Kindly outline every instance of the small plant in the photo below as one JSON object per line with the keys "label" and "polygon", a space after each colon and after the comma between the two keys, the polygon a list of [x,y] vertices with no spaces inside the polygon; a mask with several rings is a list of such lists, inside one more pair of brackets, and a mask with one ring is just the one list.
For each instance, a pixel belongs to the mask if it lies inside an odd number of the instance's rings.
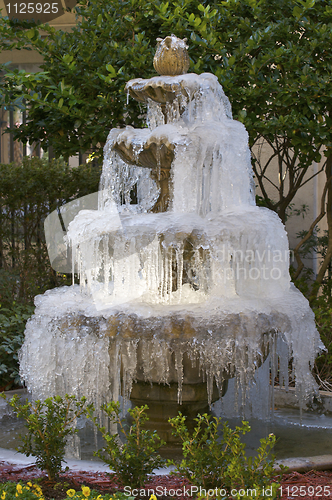
{"label": "small plant", "polygon": [[[245,444],[241,442],[240,435],[246,434],[250,429],[248,422],[242,422],[242,427],[237,427],[233,431],[225,422],[222,427],[222,437],[220,437],[220,419],[205,414],[195,417],[197,424],[191,436],[185,424],[186,417],[180,413],[177,417],[168,420],[174,429],[173,434],[181,439],[184,458],[173,472],[177,475],[186,477],[193,485],[200,488],[200,498],[208,498],[211,494],[224,497],[230,495],[234,498],[255,500],[262,499],[267,500],[277,498],[279,484],[272,480],[277,475],[273,467],[275,457],[268,459],[269,454],[276,441],[275,435],[271,434],[266,438],[260,440],[261,445],[257,450],[256,458],[246,457]],[[169,465],[175,465],[173,461],[169,461]]]}
{"label": "small plant", "polygon": [[[77,432],[74,427],[75,419],[85,412],[86,397],[78,401],[74,396],[70,396],[66,394],[64,398],[57,396],[48,398],[44,401],[37,400],[33,403],[27,400],[25,404],[19,403],[19,396],[15,395],[7,403],[12,407],[18,418],[22,417],[26,421],[27,434],[21,437],[23,444],[17,449],[22,453],[36,457],[36,465],[41,469],[46,471],[49,479],[53,482],[61,471],[61,462],[64,461],[65,448],[67,437]],[[0,395],[5,399],[7,399],[4,393]]]}
{"label": "small plant", "polygon": [[125,423],[125,418],[120,418],[120,406],[119,402],[112,402],[105,404],[101,408],[108,416],[111,423],[117,423],[120,427],[120,431],[125,442],[121,443],[118,433],[112,435],[106,431],[106,428],[99,425],[97,417],[93,416],[92,408],[88,408],[87,415],[95,424],[101,433],[106,443],[104,448],[94,454],[98,456],[114,470],[119,481],[124,485],[132,487],[143,487],[149,475],[156,468],[162,467],[165,462],[156,451],[164,444],[156,432],[143,429],[143,425],[148,419],[146,412],[148,406],[137,407],[127,410],[134,423],[129,427]]}
{"label": "small plant", "polygon": [[42,491],[39,485],[28,482],[27,484],[10,482],[5,483],[0,485],[0,499],[3,500],[44,500]]}
{"label": "small plant", "polygon": [[[39,485],[30,483],[30,481],[25,484],[21,483],[7,482],[3,484],[0,484],[0,500],[45,500],[42,491]],[[86,486],[82,486],[80,491],[76,491],[75,489],[70,489],[66,491],[66,496],[65,500],[134,500],[134,497],[130,497],[122,492],[117,492],[112,494],[104,494],[102,495]]]}
{"label": "small plant", "polygon": [[12,302],[8,307],[3,307],[2,301],[3,299],[3,290],[10,289],[9,284],[9,280],[4,280],[2,270],[0,270],[0,348],[0,390],[7,390],[21,385],[21,381],[19,375],[18,352],[21,347],[24,340],[24,331],[26,322],[33,312],[34,308],[33,306]]}
{"label": "small plant", "polygon": [[81,491],[75,491],[74,489],[70,489],[66,492],[67,496],[66,500],[112,500],[134,500],[135,497],[130,497],[123,492],[117,492],[112,494],[104,494],[102,495],[86,486],[82,486]]}

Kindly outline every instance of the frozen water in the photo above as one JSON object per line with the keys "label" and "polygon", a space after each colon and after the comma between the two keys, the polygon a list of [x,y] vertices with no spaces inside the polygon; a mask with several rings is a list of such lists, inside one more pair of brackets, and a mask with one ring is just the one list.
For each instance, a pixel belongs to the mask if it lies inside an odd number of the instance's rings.
{"label": "frozen water", "polygon": [[[25,342],[20,354],[21,375],[35,398],[68,392],[86,396],[97,405],[122,394],[129,399],[133,382],[137,380],[166,384],[177,382],[179,404],[182,397],[182,385],[189,382],[183,359],[188,358],[197,370],[197,379],[206,381],[210,404],[214,381],[221,392],[224,380],[234,376],[240,407],[246,403],[246,387],[263,384],[255,379],[255,372],[269,355],[268,373],[265,378],[265,389],[278,373],[281,384],[288,385],[288,361],[292,359],[297,394],[303,405],[318,391],[310,370],[322,345],[315,327],[314,316],[305,298],[290,284],[288,239],[284,228],[276,214],[266,209],[256,207],[247,133],[242,124],[232,119],[230,104],[214,75],[188,75],[129,81],[127,88],[136,99],[147,104],[147,128],[140,130],[129,127],[111,130],[107,141],[97,210],[82,209],[69,224],[66,239],[72,253],[72,268],[79,273],[80,286],[53,290],[36,298],[36,313],[27,324]],[[169,201],[166,209],[161,211],[159,201],[166,193]]]}

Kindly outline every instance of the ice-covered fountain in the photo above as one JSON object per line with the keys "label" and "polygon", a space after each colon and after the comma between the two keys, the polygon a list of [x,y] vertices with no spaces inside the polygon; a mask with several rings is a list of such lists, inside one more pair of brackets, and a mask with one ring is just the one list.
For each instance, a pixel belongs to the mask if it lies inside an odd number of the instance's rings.
{"label": "ice-covered fountain", "polygon": [[189,64],[186,43],[173,35],[159,41],[154,63],[155,68],[160,75],[145,80],[138,78],[127,83],[128,95],[147,105],[147,128],[111,129],[105,148],[98,210],[81,210],[69,226],[66,238],[72,253],[73,267],[79,274],[80,284],[49,291],[37,297],[35,314],[27,324],[25,342],[20,355],[21,375],[34,397],[68,393],[86,396],[96,404],[122,396],[140,404],[147,403],[153,411],[155,424],[159,417],[166,418],[180,407],[190,414],[203,409],[224,394],[228,378],[235,378],[243,399],[257,369],[269,355],[272,381],[278,370],[279,382],[287,387],[289,362],[291,357],[297,394],[304,406],[317,389],[309,369],[321,345],[308,301],[290,284],[288,239],[282,223],[274,212],[256,206],[247,132],[241,123],[232,119],[230,104],[215,76],[211,74],[186,74]]}

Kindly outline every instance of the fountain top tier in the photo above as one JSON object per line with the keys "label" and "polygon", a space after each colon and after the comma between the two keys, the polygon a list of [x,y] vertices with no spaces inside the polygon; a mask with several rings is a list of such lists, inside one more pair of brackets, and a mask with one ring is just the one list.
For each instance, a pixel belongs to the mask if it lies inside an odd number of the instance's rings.
{"label": "fountain top tier", "polygon": [[147,105],[147,128],[139,130],[129,127],[122,129],[112,129],[105,148],[105,166],[101,182],[102,190],[100,207],[103,208],[115,200],[119,212],[156,212],[171,211],[177,213],[196,213],[203,217],[210,212],[218,212],[232,206],[254,205],[254,186],[248,146],[248,134],[240,122],[232,120],[231,106],[215,76],[208,73],[198,74],[180,74],[189,68],[189,60],[186,43],[173,35],[160,41],[154,61],[155,65],[164,75],[144,80],[139,78],[129,81],[126,87],[128,95]]}
{"label": "fountain top tier", "polygon": [[[248,146],[248,135],[242,123],[232,119],[230,104],[215,76],[211,74],[205,73],[200,75],[189,74],[172,77],[168,76],[154,77],[148,80],[134,79],[127,84],[127,92],[139,101],[147,104],[147,128],[138,130],[131,127],[123,129],[113,129],[109,135],[105,149],[105,161],[110,167],[104,170],[102,180],[103,193],[107,193],[106,200],[102,200],[102,208],[106,205],[111,194],[121,212],[154,212],[171,211],[177,213],[196,213],[202,217],[211,212],[219,212],[228,208],[241,205],[254,205],[254,186]],[[131,193],[135,187],[135,201]]]}

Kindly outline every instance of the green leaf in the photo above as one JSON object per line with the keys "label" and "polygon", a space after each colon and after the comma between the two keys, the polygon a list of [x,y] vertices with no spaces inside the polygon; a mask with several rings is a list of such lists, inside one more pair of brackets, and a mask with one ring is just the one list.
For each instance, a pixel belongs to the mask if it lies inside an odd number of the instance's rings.
{"label": "green leaf", "polygon": [[109,76],[113,78],[114,76],[115,78],[117,74],[115,69],[114,68],[111,64],[107,64],[106,67],[107,71],[111,74]]}
{"label": "green leaf", "polygon": [[72,62],[74,57],[72,55],[68,54],[67,54],[63,56],[63,61],[67,64],[68,64]]}
{"label": "green leaf", "polygon": [[295,6],[293,10],[293,16],[297,18],[300,18],[302,16],[303,12],[303,11],[299,6]]}
{"label": "green leaf", "polygon": [[34,39],[35,34],[35,30],[33,29],[29,30],[26,33],[27,38],[31,40],[33,37]]}

